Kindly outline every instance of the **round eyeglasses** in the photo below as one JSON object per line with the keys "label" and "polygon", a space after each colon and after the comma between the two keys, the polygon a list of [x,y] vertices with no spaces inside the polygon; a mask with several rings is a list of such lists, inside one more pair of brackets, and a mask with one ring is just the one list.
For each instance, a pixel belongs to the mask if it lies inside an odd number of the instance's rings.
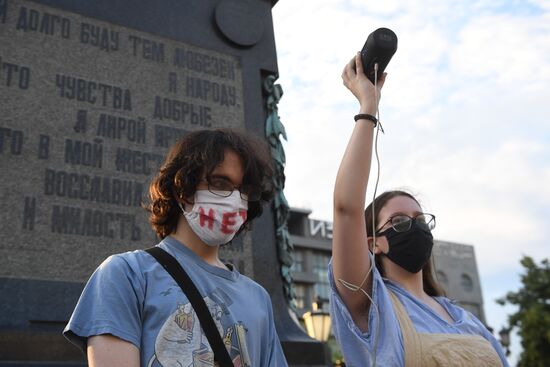
{"label": "round eyeglasses", "polygon": [[422,227],[429,230],[433,230],[436,225],[436,220],[434,214],[425,213],[421,213],[413,217],[401,214],[393,216],[381,226],[377,233],[378,234],[382,233],[381,229],[385,227],[389,222],[392,228],[397,232],[405,232],[411,229],[413,222]]}
{"label": "round eyeglasses", "polygon": [[211,177],[204,180],[208,185],[208,190],[212,193],[218,196],[225,197],[230,197],[234,190],[238,191],[242,199],[249,202],[258,201],[261,199],[261,195],[262,193],[260,188],[254,187],[251,185],[242,185],[239,187],[235,187],[231,181],[225,178],[221,177]]}

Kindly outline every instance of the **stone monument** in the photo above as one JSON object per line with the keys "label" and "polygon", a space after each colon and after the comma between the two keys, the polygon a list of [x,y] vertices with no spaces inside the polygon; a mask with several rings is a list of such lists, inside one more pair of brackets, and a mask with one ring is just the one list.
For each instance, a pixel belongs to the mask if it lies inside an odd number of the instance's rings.
{"label": "stone monument", "polygon": [[[230,127],[265,136],[265,123],[268,112],[263,84],[266,78],[276,79],[278,73],[271,10],[277,0],[170,0],[142,1],[0,0],[0,293],[0,366],[8,366],[12,360],[34,366],[64,361],[76,365],[84,361],[78,350],[63,339],[61,333],[90,273],[110,254],[151,246],[157,242],[147,222],[147,216],[141,205],[150,181],[171,145],[188,131],[206,128]],[[290,311],[287,272],[276,246],[274,213],[268,210],[250,232],[222,251],[223,257],[264,286],[272,297],[277,328],[290,366],[326,366],[323,345],[307,337],[295,322]]]}

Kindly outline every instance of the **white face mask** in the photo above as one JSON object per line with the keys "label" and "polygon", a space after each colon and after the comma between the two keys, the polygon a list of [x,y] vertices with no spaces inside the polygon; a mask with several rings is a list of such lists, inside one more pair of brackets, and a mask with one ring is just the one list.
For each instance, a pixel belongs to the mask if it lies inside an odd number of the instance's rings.
{"label": "white face mask", "polygon": [[248,203],[240,197],[239,191],[234,190],[229,197],[224,197],[214,194],[208,190],[197,190],[194,197],[194,203],[192,209],[188,212],[179,204],[187,221],[194,232],[203,242],[210,246],[215,246],[227,243],[232,239],[244,223],[247,217]]}

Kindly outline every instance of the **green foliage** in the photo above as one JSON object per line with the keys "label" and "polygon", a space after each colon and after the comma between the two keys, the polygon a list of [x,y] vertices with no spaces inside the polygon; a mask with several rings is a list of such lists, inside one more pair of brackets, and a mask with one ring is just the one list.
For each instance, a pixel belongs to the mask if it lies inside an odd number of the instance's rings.
{"label": "green foliage", "polygon": [[523,351],[518,362],[518,366],[525,367],[543,367],[550,366],[550,265],[548,259],[543,260],[539,266],[529,256],[524,256],[520,262],[527,272],[521,276],[522,286],[517,292],[508,292],[503,298],[496,300],[500,305],[511,304],[517,306],[519,310],[508,317],[508,328],[518,328],[518,333],[522,340]]}
{"label": "green foliage", "polygon": [[340,348],[335,339],[332,335],[327,342],[331,352],[331,358],[333,365],[338,365],[344,360],[343,355]]}

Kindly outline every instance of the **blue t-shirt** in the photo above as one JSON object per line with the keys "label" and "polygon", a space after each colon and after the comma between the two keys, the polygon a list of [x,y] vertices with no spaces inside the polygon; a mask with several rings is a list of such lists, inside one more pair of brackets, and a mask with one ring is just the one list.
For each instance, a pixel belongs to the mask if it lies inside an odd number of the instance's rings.
{"label": "blue t-shirt", "polygon": [[342,350],[347,366],[360,367],[372,366],[373,354],[376,346],[376,366],[392,367],[397,366],[404,366],[404,346],[400,326],[389,295],[389,290],[393,291],[406,309],[415,328],[418,333],[446,333],[480,335],[490,342],[498,354],[504,366],[509,366],[505,355],[498,341],[474,315],[453,303],[447,297],[433,297],[446,310],[455,322],[451,324],[441,317],[432,309],[399,285],[381,276],[377,269],[373,266],[373,287],[371,296],[377,308],[370,306],[368,316],[368,330],[364,333],[357,327],[343,301],[337,291],[331,262],[329,266],[329,280],[331,287],[330,310],[334,334]]}
{"label": "blue t-shirt", "polygon": [[[153,257],[144,251],[135,251],[111,256],[102,263],[90,278],[64,331],[67,338],[85,351],[88,337],[103,334],[110,334],[134,344],[140,351],[141,366],[153,367],[210,365],[213,354],[196,315],[187,298],[175,281]],[[287,366],[275,328],[270,297],[265,289],[235,269],[228,270],[210,265],[174,238],[168,236],[157,245],[175,257],[191,278],[202,295],[226,345],[230,345],[230,355],[236,366]]]}

